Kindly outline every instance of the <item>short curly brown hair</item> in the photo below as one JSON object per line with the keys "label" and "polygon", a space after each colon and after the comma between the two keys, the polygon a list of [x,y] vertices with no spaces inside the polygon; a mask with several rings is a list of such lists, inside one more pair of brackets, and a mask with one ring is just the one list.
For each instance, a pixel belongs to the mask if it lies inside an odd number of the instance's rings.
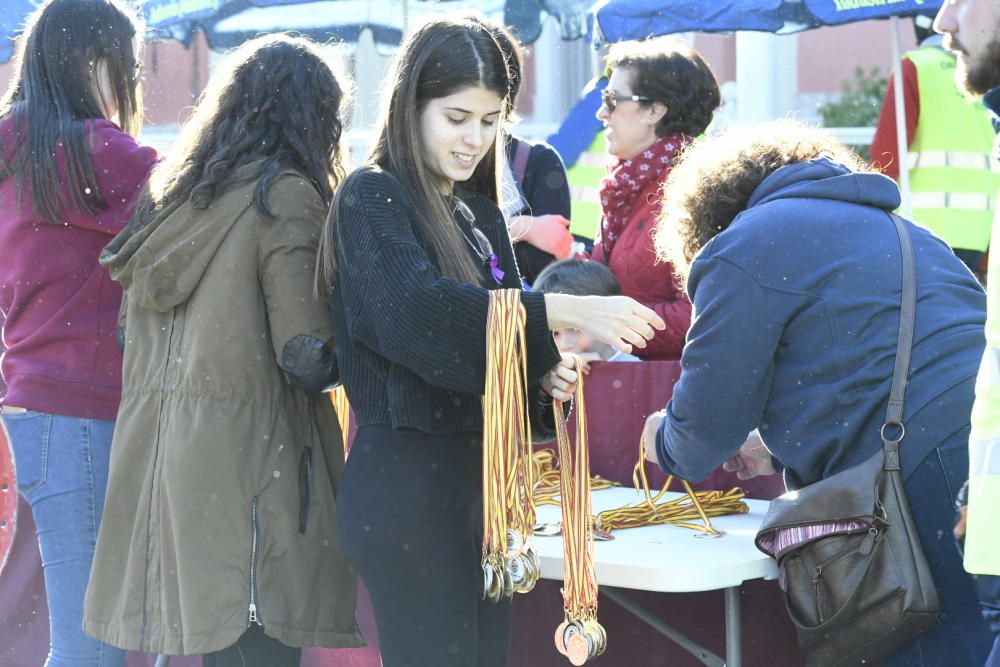
{"label": "short curly brown hair", "polygon": [[680,133],[695,136],[702,134],[711,122],[715,110],[720,106],[721,98],[718,83],[712,71],[697,52],[681,40],[672,36],[640,41],[619,42],[612,46],[607,57],[606,68],[608,75],[613,69],[624,68],[632,73],[632,93],[666,104],[667,112],[655,128],[658,137]]}
{"label": "short curly brown hair", "polygon": [[856,172],[871,172],[859,156],[826,131],[791,120],[781,120],[728,130],[720,135],[694,143],[687,149],[671,172],[662,194],[662,212],[654,236],[658,259],[672,263],[681,281],[685,282],[693,259],[708,242],[729,227],[738,214],[744,211],[752,194],[765,178],[780,168],[792,164],[825,158],[841,163]]}

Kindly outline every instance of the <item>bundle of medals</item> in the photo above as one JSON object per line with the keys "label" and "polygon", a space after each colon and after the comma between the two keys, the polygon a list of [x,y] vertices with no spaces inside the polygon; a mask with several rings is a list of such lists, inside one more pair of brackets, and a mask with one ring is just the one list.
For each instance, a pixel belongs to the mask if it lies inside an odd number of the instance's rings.
{"label": "bundle of medals", "polygon": [[520,300],[520,290],[491,290],[487,326],[487,363],[483,404],[484,426],[483,449],[483,597],[496,601],[511,597],[514,592],[526,593],[532,589],[540,576],[540,558],[528,540],[535,522],[535,507],[531,492],[534,486],[530,429],[526,403],[525,312]]}
{"label": "bundle of medals", "polygon": [[594,564],[594,527],[591,502],[591,485],[587,439],[586,414],[583,393],[582,369],[578,361],[576,370],[579,376],[575,394],[576,410],[576,442],[574,447],[569,437],[561,405],[557,401],[553,404],[559,452],[563,545],[563,595],[565,619],[556,630],[554,639],[557,650],[566,656],[572,665],[580,666],[604,653],[607,642],[606,632],[597,619],[598,589]]}
{"label": "bundle of medals", "polygon": [[[660,502],[674,481],[674,476],[669,476],[660,491],[654,497],[650,489],[642,456],[643,443],[640,443],[640,458],[633,470],[633,484],[635,489],[644,494],[645,500],[636,504],[602,511],[594,517],[594,540],[613,540],[612,530],[667,524],[696,531],[696,537],[721,537],[724,533],[713,527],[709,518],[748,512],[744,491],[737,487],[724,491],[694,491],[688,482],[681,480],[686,495]],[[555,454],[550,450],[538,450],[533,456],[536,482],[534,496],[535,505],[560,505],[561,482]],[[537,524],[533,534],[541,536],[559,535],[562,531],[561,522]],[[620,485],[595,475],[591,480],[591,490],[597,490]]]}
{"label": "bundle of medals", "polygon": [[686,494],[672,500],[660,502],[671,486],[674,476],[669,476],[656,496],[652,496],[646,475],[644,458],[645,444],[641,439],[639,457],[633,472],[633,486],[645,495],[645,502],[630,506],[603,511],[594,518],[598,529],[606,531],[643,526],[668,524],[697,531],[695,537],[719,538],[725,534],[714,528],[709,517],[749,512],[749,508],[743,500],[745,492],[737,486],[725,492],[716,490],[695,491],[686,480],[680,480]]}

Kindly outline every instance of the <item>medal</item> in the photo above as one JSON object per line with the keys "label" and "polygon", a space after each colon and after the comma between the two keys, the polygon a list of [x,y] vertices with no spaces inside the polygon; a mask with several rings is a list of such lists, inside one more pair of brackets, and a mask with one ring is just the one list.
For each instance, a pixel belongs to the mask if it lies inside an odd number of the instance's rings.
{"label": "medal", "polygon": [[591,657],[591,652],[588,647],[588,644],[583,634],[574,634],[566,643],[566,655],[573,666],[579,667],[585,664]]}
{"label": "medal", "polygon": [[565,633],[570,624],[568,621],[563,621],[557,628],[555,632],[554,639],[555,645],[559,653],[566,655],[566,648],[564,638]]}

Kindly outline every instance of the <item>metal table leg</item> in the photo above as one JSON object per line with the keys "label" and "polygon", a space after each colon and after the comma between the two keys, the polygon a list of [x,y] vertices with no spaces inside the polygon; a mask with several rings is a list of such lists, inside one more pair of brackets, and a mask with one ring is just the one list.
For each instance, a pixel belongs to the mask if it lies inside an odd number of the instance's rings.
{"label": "metal table leg", "polygon": [[738,587],[734,589],[726,589],[726,616],[727,654],[731,661],[734,655],[730,646],[730,610],[732,606],[730,602],[730,591],[736,590],[735,604],[736,618],[735,641],[731,643],[736,646],[736,662],[728,663],[718,656],[702,647],[675,628],[671,626],[625,595],[621,590],[602,586],[599,590],[604,595],[612,600],[660,633],[673,641],[690,653],[707,667],[726,667],[731,664],[739,667],[739,610]]}
{"label": "metal table leg", "polygon": [[725,589],[726,647],[726,667],[742,667],[741,623],[740,590],[738,586]]}

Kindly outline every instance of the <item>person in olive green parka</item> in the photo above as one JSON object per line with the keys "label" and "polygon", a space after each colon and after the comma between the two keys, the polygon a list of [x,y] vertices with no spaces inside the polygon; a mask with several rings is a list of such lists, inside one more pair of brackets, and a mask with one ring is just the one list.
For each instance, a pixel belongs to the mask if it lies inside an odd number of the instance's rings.
{"label": "person in olive green parka", "polygon": [[364,644],[354,620],[356,580],[335,530],[335,493],[344,458],[342,436],[326,390],[338,380],[328,306],[313,294],[317,241],[334,187],[342,175],[340,110],[347,97],[328,49],[304,39],[280,36],[256,39],[237,50],[215,76],[174,152],[155,171],[136,220],[107,247],[100,261],[126,290],[122,314],[124,349],[123,396],[114,437],[105,513],[86,599],[84,631],[122,648],[167,654],[206,653],[205,665],[229,665],[227,655],[247,657],[246,665],[295,666],[302,646],[353,647]]}

